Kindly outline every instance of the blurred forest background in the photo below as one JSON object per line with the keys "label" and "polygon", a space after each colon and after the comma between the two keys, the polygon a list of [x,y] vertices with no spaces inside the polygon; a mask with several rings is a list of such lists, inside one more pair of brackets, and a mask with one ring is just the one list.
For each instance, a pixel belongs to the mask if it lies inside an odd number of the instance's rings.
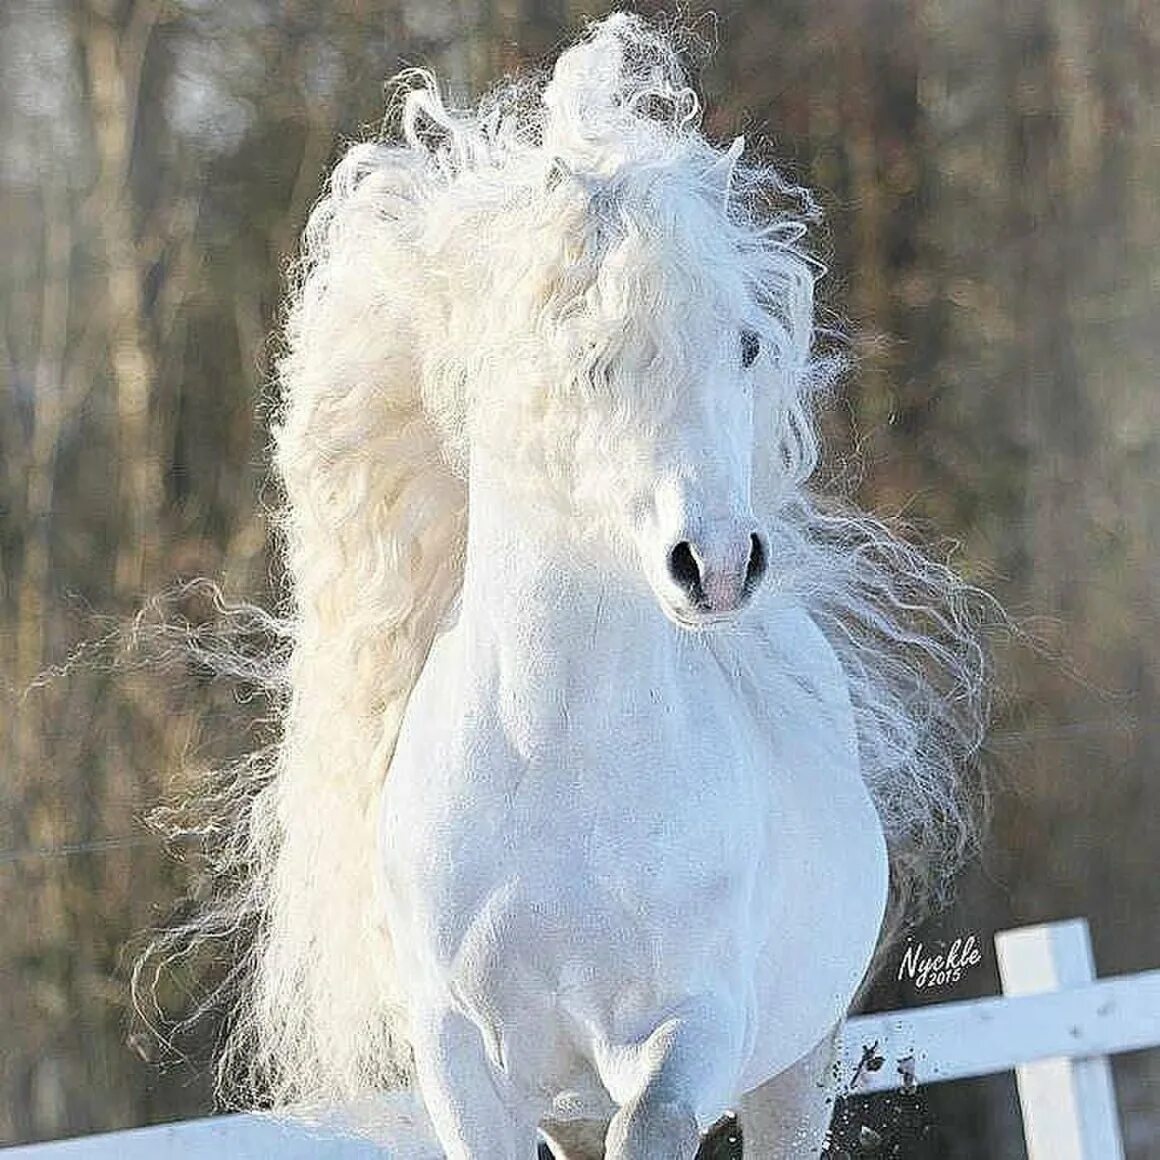
{"label": "blurred forest background", "polygon": [[[127,625],[145,598],[189,577],[219,578],[230,594],[273,601],[263,405],[281,284],[305,216],[342,144],[376,131],[384,80],[404,64],[431,64],[461,100],[509,70],[544,60],[600,6],[555,0],[7,0],[0,8],[0,1060],[0,1144],[206,1113],[212,1025],[176,1059],[132,1017],[127,984],[134,937],[165,918],[189,876],[141,821],[187,769],[245,742],[253,711],[188,667],[111,666],[108,646],[64,667],[76,645]],[[856,451],[858,499],[884,513],[902,512],[958,542],[957,564],[993,591],[1040,645],[999,643],[999,714],[989,753],[1000,780],[986,859],[964,880],[957,905],[918,933],[927,943],[975,932],[986,957],[958,986],[929,994],[885,978],[870,999],[879,1008],[996,992],[992,933],[1009,925],[1087,915],[1102,975],[1160,966],[1160,315],[1160,12],[1154,0],[728,0],[683,11],[717,47],[701,74],[711,134],[743,133],[817,193],[827,219],[815,242],[833,270],[823,289],[825,308],[855,336],[859,362],[832,422],[840,451]],[[999,1077],[845,1109],[915,1157],[1022,1157],[1011,1079]],[[1160,1155],[1160,1051],[1117,1058],[1117,1088],[1132,1160]]]}

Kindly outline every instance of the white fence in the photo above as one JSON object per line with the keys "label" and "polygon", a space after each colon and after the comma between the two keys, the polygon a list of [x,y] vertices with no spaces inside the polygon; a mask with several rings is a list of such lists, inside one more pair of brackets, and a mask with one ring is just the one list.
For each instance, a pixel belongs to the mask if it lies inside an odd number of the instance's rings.
{"label": "white fence", "polygon": [[947,1003],[850,1019],[846,1036],[848,1075],[856,1072],[864,1048],[875,1045],[884,1062],[875,1072],[863,1068],[855,1091],[880,1091],[904,1087],[911,1073],[918,1084],[976,1077],[1015,1069],[1029,1160],[1122,1160],[1123,1152],[1108,1055],[1160,1045],[1160,970],[1096,980],[1086,919],[1000,932],[994,939],[1004,994],[1000,997]]}
{"label": "white fence", "polygon": [[[1160,970],[1096,980],[1086,920],[1072,921],[1002,932],[994,939],[1004,995],[993,998],[948,1003],[852,1018],[847,1025],[845,1071],[854,1093],[867,1093],[1016,1070],[1029,1160],[1122,1160],[1123,1153],[1108,1055],[1160,1045]],[[257,1117],[230,1116],[5,1150],[3,1160],[277,1160],[382,1160],[382,1154],[365,1142],[324,1135]],[[398,1097],[391,1119],[397,1124],[390,1160],[435,1160],[441,1155],[429,1138],[422,1115],[408,1097]]]}

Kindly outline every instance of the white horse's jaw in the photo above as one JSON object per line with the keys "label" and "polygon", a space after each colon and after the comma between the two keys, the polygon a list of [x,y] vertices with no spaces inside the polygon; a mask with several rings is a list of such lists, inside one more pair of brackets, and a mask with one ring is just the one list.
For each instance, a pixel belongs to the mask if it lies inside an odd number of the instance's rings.
{"label": "white horse's jaw", "polygon": [[736,622],[748,603],[747,598],[733,608],[709,611],[700,610],[682,598],[665,595],[658,595],[658,602],[664,615],[675,625],[685,631],[698,632],[726,629]]}

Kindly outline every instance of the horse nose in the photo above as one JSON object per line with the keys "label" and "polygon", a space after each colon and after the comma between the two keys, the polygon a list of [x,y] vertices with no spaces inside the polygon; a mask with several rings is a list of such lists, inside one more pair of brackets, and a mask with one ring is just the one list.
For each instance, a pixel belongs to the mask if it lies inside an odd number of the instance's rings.
{"label": "horse nose", "polygon": [[743,585],[747,598],[761,585],[768,567],[768,555],[763,539],[757,532],[750,534],[750,551],[746,566],[745,576]]}
{"label": "horse nose", "polygon": [[683,540],[674,545],[668,555],[668,574],[694,609],[704,612],[727,612],[740,608],[760,585],[768,567],[768,555],[763,538],[757,532],[751,532],[743,542],[723,545],[714,553],[695,541]]}

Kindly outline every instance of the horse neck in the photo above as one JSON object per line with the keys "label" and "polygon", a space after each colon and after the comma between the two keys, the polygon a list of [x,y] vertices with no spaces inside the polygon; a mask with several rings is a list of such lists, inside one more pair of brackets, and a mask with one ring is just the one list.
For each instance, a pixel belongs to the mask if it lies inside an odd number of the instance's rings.
{"label": "horse neck", "polygon": [[544,643],[539,630],[556,635],[556,649],[564,649],[581,633],[589,648],[603,637],[639,648],[658,635],[667,636],[668,625],[640,576],[597,544],[581,544],[567,534],[567,517],[523,494],[517,496],[504,478],[501,464],[473,450],[469,479],[467,549],[461,610],[477,630],[517,641]]}

